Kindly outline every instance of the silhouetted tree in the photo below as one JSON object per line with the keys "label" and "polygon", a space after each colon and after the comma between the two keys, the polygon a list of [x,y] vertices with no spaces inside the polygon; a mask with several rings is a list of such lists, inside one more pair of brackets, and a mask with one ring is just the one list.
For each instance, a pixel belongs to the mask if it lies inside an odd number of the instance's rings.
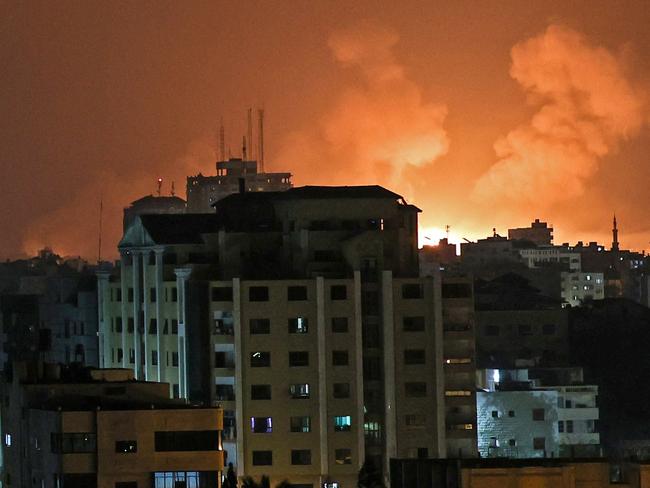
{"label": "silhouetted tree", "polygon": [[233,465],[231,461],[228,465],[228,469],[227,471],[226,478],[222,486],[224,488],[237,488],[237,477],[234,471]]}
{"label": "silhouetted tree", "polygon": [[358,477],[358,488],[385,488],[382,475],[378,469],[373,462],[366,460],[363,465],[359,472]]}

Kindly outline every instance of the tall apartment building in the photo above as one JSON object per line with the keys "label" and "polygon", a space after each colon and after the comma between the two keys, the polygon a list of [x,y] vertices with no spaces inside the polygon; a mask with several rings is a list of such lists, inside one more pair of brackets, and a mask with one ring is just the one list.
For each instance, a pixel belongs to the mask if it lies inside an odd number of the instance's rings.
{"label": "tall apartment building", "polygon": [[542,222],[538,219],[536,219],[531,223],[530,227],[508,229],[508,239],[513,240],[524,240],[529,241],[538,246],[549,246],[552,244],[553,236],[553,227],[548,225],[546,222]]}
{"label": "tall apartment building", "polygon": [[239,476],[267,473],[275,480],[287,478],[300,486],[320,486],[329,479],[343,487],[354,486],[359,466],[368,458],[386,471],[390,456],[442,456],[446,455],[441,277],[419,277],[417,251],[417,208],[398,195],[378,186],[362,187],[301,187],[285,191],[234,194],[217,202],[213,215],[144,215],[137,217],[120,242],[121,261],[117,274],[99,274],[101,365],[132,368],[138,378],[169,382],[174,396],[223,405],[225,420],[224,448],[228,462],[235,462]]}
{"label": "tall apartment building", "polygon": [[201,174],[187,177],[187,212],[192,213],[213,213],[212,204],[230,195],[237,193],[242,189],[248,192],[268,192],[283,191],[292,187],[291,173],[269,173],[262,171],[258,172],[258,162],[253,160],[247,160],[240,158],[229,158],[231,159],[216,162],[217,176],[205,176]]}

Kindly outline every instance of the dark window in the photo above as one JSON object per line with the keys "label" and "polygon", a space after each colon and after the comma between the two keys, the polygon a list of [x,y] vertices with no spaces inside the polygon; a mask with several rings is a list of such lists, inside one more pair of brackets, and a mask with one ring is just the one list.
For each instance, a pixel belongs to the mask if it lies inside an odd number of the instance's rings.
{"label": "dark window", "polygon": [[364,380],[373,381],[380,380],[382,372],[381,358],[375,357],[363,357],[363,376]]}
{"label": "dark window", "polygon": [[217,384],[215,387],[215,399],[219,401],[235,401],[235,396],[234,389],[233,385],[223,384]]}
{"label": "dark window", "polygon": [[292,318],[288,319],[288,333],[294,333],[299,334],[308,332],[308,319],[304,317],[298,317],[296,318]]}
{"label": "dark window", "polygon": [[425,397],[427,392],[427,386],[425,382],[405,382],[405,393],[406,397]]}
{"label": "dark window", "polygon": [[314,261],[321,262],[336,262],[339,258],[339,254],[334,250],[315,250],[313,254],[314,258]]}
{"label": "dark window", "polygon": [[178,291],[177,287],[172,287],[171,290],[171,301],[173,302],[177,302],[178,300]]}
{"label": "dark window", "polygon": [[179,357],[178,352],[174,351],[172,353],[172,366],[174,367],[178,367],[179,363]]}
{"label": "dark window", "polygon": [[362,326],[362,338],[363,346],[367,348],[377,347],[381,347],[381,338],[380,329],[378,324],[373,322],[364,322]]}
{"label": "dark window", "polygon": [[307,286],[288,286],[287,291],[287,297],[288,301],[302,301],[307,300]]}
{"label": "dark window", "polygon": [[178,320],[176,319],[172,319],[171,323],[172,335],[178,335]]}
{"label": "dark window", "polygon": [[413,284],[402,284],[402,299],[419,299],[423,298],[423,288],[422,284],[415,283]]}
{"label": "dark window", "polygon": [[311,465],[311,450],[302,450],[291,450],[291,465]]}
{"label": "dark window", "polygon": [[216,287],[212,287],[211,293],[211,297],[212,301],[220,301],[229,302],[233,300],[233,291],[232,287],[218,287],[214,286]]}
{"label": "dark window", "polygon": [[272,433],[272,417],[251,417],[251,432],[256,433]]}
{"label": "dark window", "polygon": [[116,290],[115,288],[116,294],[116,300],[114,301],[121,302],[122,300],[122,292],[121,288],[117,288]]}
{"label": "dark window", "polygon": [[118,333],[122,333],[123,325],[122,321],[122,317],[116,317],[115,320],[115,332]]}
{"label": "dark window", "polygon": [[291,416],[290,419],[290,431],[293,432],[307,433],[311,431],[310,420],[310,416]]}
{"label": "dark window", "polygon": [[409,365],[420,365],[425,364],[426,356],[424,349],[405,349],[404,352],[404,364]]}
{"label": "dark window", "polygon": [[403,330],[407,332],[424,331],[425,329],[425,318],[421,316],[415,317],[403,317]]}
{"label": "dark window", "polygon": [[128,317],[127,322],[127,329],[128,333],[134,333],[135,324],[134,319],[133,317]]}
{"label": "dark window", "polygon": [[51,436],[51,449],[53,453],[61,453],[65,454],[72,453],[92,453],[96,452],[97,446],[95,433],[66,433],[62,434],[58,433],[53,433]]}
{"label": "dark window", "polygon": [[296,399],[310,399],[310,389],[309,384],[305,383],[299,383],[290,385],[289,390],[291,398]]}
{"label": "dark window", "polygon": [[499,414],[497,410],[492,410],[491,413],[492,418],[499,418]]}
{"label": "dark window", "polygon": [[498,326],[496,325],[487,325],[485,329],[485,335],[490,336],[499,336],[500,331]]}
{"label": "dark window", "polygon": [[252,464],[255,466],[263,466],[272,465],[272,451],[268,450],[263,451],[252,451]]}
{"label": "dark window", "polygon": [[157,334],[158,329],[157,324],[157,320],[156,318],[152,318],[150,319],[149,334]]}
{"label": "dark window", "polygon": [[349,362],[348,351],[346,350],[336,350],[332,352],[332,362],[333,366],[347,366]]}
{"label": "dark window", "polygon": [[564,433],[565,429],[564,428],[564,421],[560,420],[559,422],[558,420],[558,433]]}
{"label": "dark window", "polygon": [[350,398],[350,383],[333,383],[333,398]]}
{"label": "dark window", "polygon": [[123,441],[115,441],[115,453],[137,453],[137,440],[125,440]]}
{"label": "dark window", "polygon": [[155,432],[155,451],[161,452],[178,451],[215,451],[219,449],[219,435],[217,430],[206,430],[202,431],[159,431]]}
{"label": "dark window", "polygon": [[426,448],[418,448],[417,451],[417,457],[420,459],[427,459],[428,457],[428,448],[424,447]]}
{"label": "dark window", "polygon": [[134,301],[134,289],[131,287],[129,287],[128,290],[128,302],[131,303]]}
{"label": "dark window", "polygon": [[364,314],[369,315],[378,315],[380,308],[380,300],[379,293],[375,291],[369,290],[364,290],[361,297],[362,299],[362,310]]}
{"label": "dark window", "polygon": [[566,432],[569,433],[573,433],[574,429],[572,428],[574,427],[573,422],[572,420],[567,420],[566,423]]}
{"label": "dark window", "polygon": [[518,327],[518,334],[521,336],[527,336],[532,335],[532,328],[530,324],[519,324]]}
{"label": "dark window", "polygon": [[152,350],[151,352],[152,358],[152,366],[157,366],[158,364],[158,353],[156,350]]}
{"label": "dark window", "polygon": [[271,363],[271,356],[270,352],[259,351],[251,353],[251,367],[270,367]]}
{"label": "dark window", "polygon": [[264,286],[251,286],[249,289],[249,301],[254,302],[260,302],[269,300],[269,292],[268,287]]}
{"label": "dark window", "polygon": [[511,417],[515,417],[515,411],[513,410],[509,410],[508,412],[508,416]]}
{"label": "dark window", "polygon": [[270,334],[270,320],[267,318],[258,318],[256,319],[250,319],[250,334]]}
{"label": "dark window", "polygon": [[543,327],[543,334],[546,335],[553,335],[556,333],[556,329],[555,324],[544,324]]}
{"label": "dark window", "polygon": [[156,288],[150,288],[150,302],[155,303],[157,298]]}
{"label": "dark window", "polygon": [[533,448],[536,450],[545,450],[545,438],[543,437],[537,437],[533,439]]}
{"label": "dark window", "polygon": [[472,288],[471,284],[467,283],[442,283],[441,290],[442,298],[470,298],[472,294]]}
{"label": "dark window", "polygon": [[332,285],[330,288],[330,292],[331,300],[346,300],[347,298],[347,286],[345,285]]}
{"label": "dark window", "polygon": [[532,417],[534,421],[544,421],[545,419],[545,410],[542,408],[537,408],[532,410]]}
{"label": "dark window", "polygon": [[[119,482],[115,482],[115,488],[138,488],[138,484],[137,481],[123,481]],[[66,485],[67,487],[67,482]]]}
{"label": "dark window", "polygon": [[271,400],[271,385],[251,385],[251,400]]}
{"label": "dark window", "polygon": [[331,319],[332,327],[332,333],[343,333],[348,332],[348,317],[334,317]]}
{"label": "dark window", "polygon": [[309,351],[290,351],[289,354],[289,367],[294,367],[309,366]]}
{"label": "dark window", "polygon": [[346,449],[335,449],[335,464],[339,465],[350,464],[352,463],[351,456],[351,449],[344,448]]}

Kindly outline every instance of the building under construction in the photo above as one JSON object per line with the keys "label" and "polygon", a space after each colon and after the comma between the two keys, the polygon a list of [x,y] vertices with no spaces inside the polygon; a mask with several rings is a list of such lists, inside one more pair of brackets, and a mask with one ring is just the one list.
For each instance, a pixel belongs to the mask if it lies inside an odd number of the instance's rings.
{"label": "building under construction", "polygon": [[222,124],[219,135],[219,145],[220,159],[216,164],[217,174],[213,176],[205,176],[201,174],[187,177],[187,213],[213,213],[212,205],[217,201],[231,194],[241,192],[282,191],[292,188],[291,173],[265,173],[264,168],[264,136],[263,126],[264,114],[263,110],[258,110],[257,159],[252,158],[252,142],[253,138],[252,119],[252,110],[248,109],[247,135],[243,137],[242,154],[240,158],[226,157],[224,129]]}

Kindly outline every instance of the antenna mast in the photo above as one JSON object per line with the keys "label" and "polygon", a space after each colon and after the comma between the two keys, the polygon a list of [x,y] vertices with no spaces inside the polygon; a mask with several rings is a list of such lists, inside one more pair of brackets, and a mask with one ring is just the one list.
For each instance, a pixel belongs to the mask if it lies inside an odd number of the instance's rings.
{"label": "antenna mast", "polygon": [[263,131],[264,117],[264,109],[258,109],[258,150],[259,172],[264,174],[264,135]]}
{"label": "antenna mast", "polygon": [[253,132],[252,123],[252,108],[247,109],[247,140],[249,148],[249,159],[253,160],[252,139]]}
{"label": "antenna mast", "polygon": [[220,160],[225,161],[226,159],[225,144],[225,132],[223,123],[223,119],[221,119],[220,129],[219,134],[220,159]]}
{"label": "antenna mast", "polygon": [[97,261],[99,265],[101,263],[102,241],[102,227],[103,205],[103,193],[100,197],[99,218],[99,225],[98,248],[98,259]]}

